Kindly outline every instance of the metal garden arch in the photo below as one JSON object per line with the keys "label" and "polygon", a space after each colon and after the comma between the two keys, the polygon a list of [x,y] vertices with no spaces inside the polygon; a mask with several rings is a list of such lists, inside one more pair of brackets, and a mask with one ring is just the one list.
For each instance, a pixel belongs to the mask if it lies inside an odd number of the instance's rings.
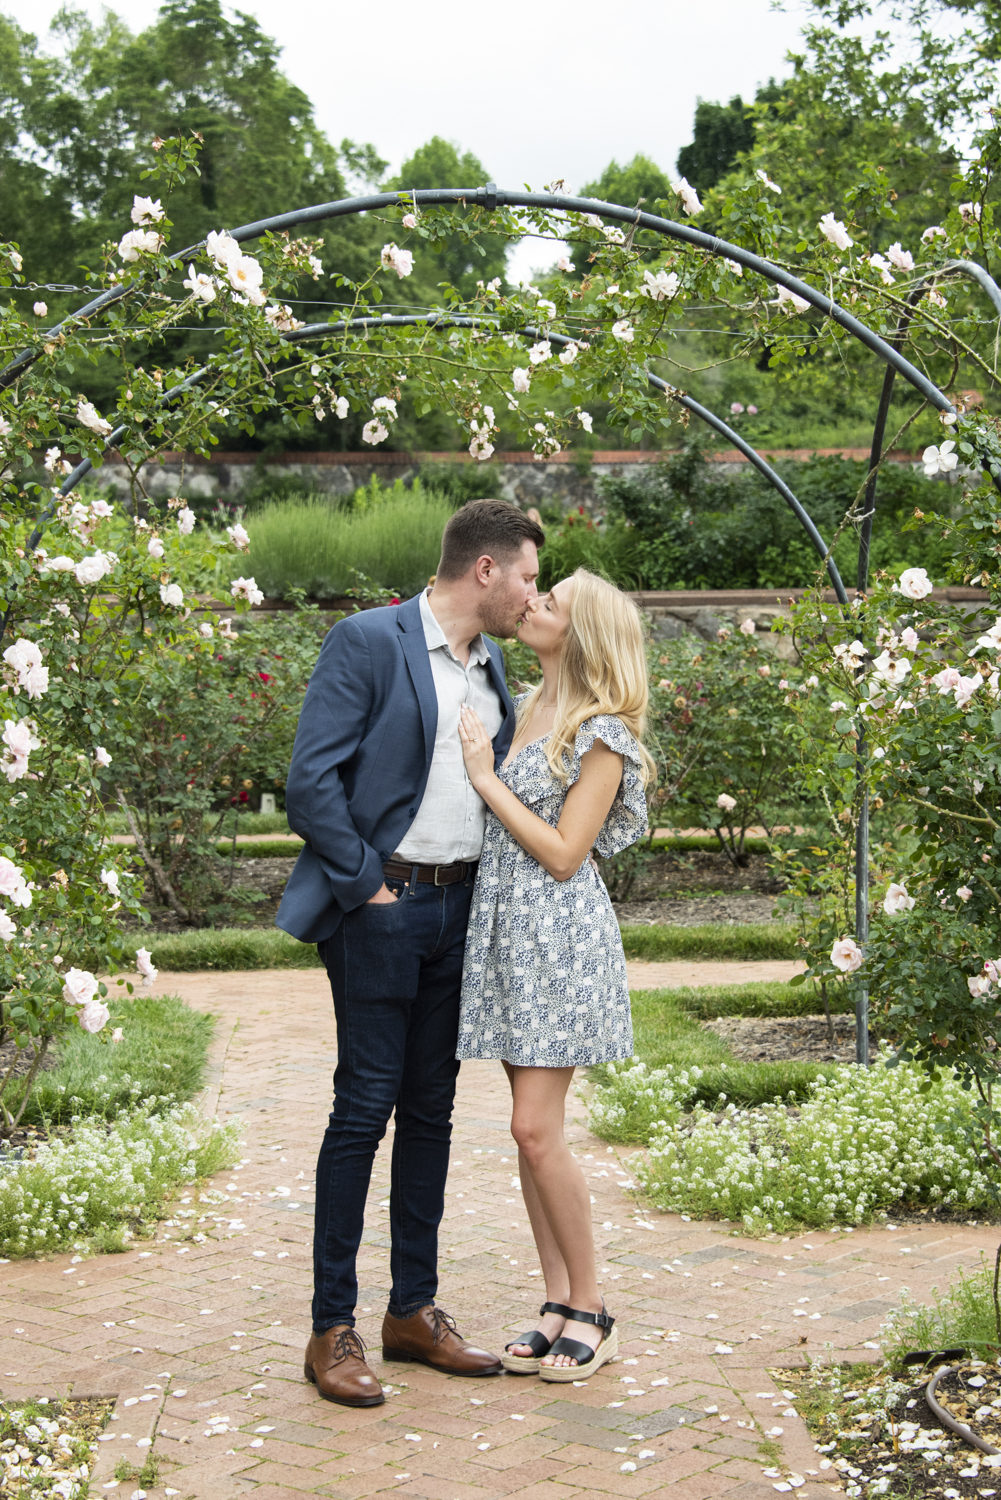
{"label": "metal garden arch", "polygon": [[[398,206],[403,201],[416,207],[471,205],[490,211],[498,207],[527,208],[592,215],[657,233],[732,261],[790,291],[829,318],[884,361],[886,372],[875,424],[860,541],[857,592],[863,596],[868,584],[869,544],[885,427],[895,377],[898,373],[939,412],[954,413],[953,403],[916,367],[902,356],[900,347],[925,282],[910,293],[910,308],[890,341],[883,339],[827,296],[782,268],[743,248],[693,227],[624,206],[556,193],[511,192],[490,183],[470,189],[424,189],[366,195],[302,208],[244,225],[228,232],[239,242],[307,224]],[[734,446],[754,465],[790,506],[825,565],[839,604],[847,610],[848,595],[827,544],[790,488],[746,440],[714,412],[680,393],[675,399]],[[307,326],[283,336],[291,344],[356,329],[428,325],[439,328],[488,326],[490,320],[434,312],[424,315],[370,317]],[[864,949],[868,936],[868,795],[863,786],[856,837],[856,942]],[[120,286],[100,294],[45,334],[49,339],[129,295],[130,286]],[[974,279],[986,292],[1001,316],[1001,290],[983,268],[970,261],[951,261],[941,269]],[[863,983],[856,990],[856,1061],[868,1064],[868,992]],[[70,492],[93,465],[85,459],[65,480],[53,501],[40,515],[28,549],[35,547],[58,499]],[[0,389],[9,386],[34,362],[35,350],[27,348],[0,373]],[[566,336],[528,326],[520,331],[526,337],[545,337],[560,345],[572,341]],[[866,741],[860,736],[857,746],[858,780],[864,784]],[[129,429],[123,423],[108,436],[105,449],[114,449]],[[196,371],[178,389],[196,384],[206,372]],[[650,384],[666,391],[666,382],[646,371]],[[177,253],[180,260],[199,247],[193,246]]]}

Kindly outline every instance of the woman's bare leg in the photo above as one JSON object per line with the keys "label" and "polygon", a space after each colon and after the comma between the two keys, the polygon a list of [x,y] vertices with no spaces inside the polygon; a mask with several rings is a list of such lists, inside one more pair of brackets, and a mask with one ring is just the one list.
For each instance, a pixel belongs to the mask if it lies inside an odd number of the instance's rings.
{"label": "woman's bare leg", "polygon": [[[577,1309],[600,1313],[603,1305],[597,1286],[592,1232],[590,1194],[579,1165],[571,1155],[564,1136],[565,1101],[574,1068],[508,1067],[513,1093],[512,1133],[518,1145],[524,1195],[546,1280],[547,1300],[560,1301]],[[604,1332],[594,1325],[574,1323],[570,1335],[596,1349]],[[572,1358],[547,1356],[544,1364],[575,1365]]]}
{"label": "woman's bare leg", "polygon": [[[533,1178],[528,1160],[519,1147],[518,1156],[521,1189],[538,1253],[545,1281],[545,1300],[569,1306],[569,1276],[547,1218]],[[565,1320],[561,1315],[545,1312],[536,1326],[551,1343],[563,1332]],[[521,1357],[533,1357],[533,1352],[528,1345],[510,1345],[510,1352]],[[514,1095],[514,1081],[515,1069],[505,1061],[503,1065]]]}

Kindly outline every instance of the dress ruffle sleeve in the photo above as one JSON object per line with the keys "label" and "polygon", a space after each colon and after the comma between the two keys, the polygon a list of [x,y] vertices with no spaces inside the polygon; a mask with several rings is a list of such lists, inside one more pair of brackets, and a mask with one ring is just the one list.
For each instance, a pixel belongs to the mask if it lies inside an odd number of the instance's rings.
{"label": "dress ruffle sleeve", "polygon": [[613,751],[623,756],[622,780],[608,815],[595,841],[595,848],[602,857],[607,858],[623,850],[643,836],[648,827],[648,813],[641,771],[642,763],[638,743],[617,717],[610,715],[596,715],[582,723],[576,735],[573,760],[567,783],[568,788],[579,780],[582,756],[600,739]]}

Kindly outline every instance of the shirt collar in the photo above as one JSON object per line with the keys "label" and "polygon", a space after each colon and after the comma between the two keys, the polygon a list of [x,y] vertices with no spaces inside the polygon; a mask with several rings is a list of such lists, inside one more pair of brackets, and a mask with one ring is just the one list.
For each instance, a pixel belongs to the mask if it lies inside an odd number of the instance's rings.
{"label": "shirt collar", "polygon": [[[429,652],[441,648],[449,649],[446,637],[430,606],[427,589],[420,595],[420,610],[427,646]],[[469,665],[486,665],[489,659],[489,650],[485,639],[480,632],[470,644]]]}

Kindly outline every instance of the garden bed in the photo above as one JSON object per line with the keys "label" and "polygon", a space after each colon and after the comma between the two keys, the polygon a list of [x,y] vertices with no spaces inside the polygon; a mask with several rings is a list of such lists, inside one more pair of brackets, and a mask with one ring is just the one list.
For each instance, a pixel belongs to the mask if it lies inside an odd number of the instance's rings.
{"label": "garden bed", "polygon": [[[773,1062],[783,1060],[854,1063],[856,1054],[855,1015],[832,1015],[833,1046],[829,1035],[827,1018],[822,1015],[783,1017],[737,1016],[721,1017],[704,1023],[705,1028],[727,1042],[734,1057],[749,1062]],[[879,1036],[870,1029],[869,1036],[870,1057],[877,1057]]]}
{"label": "garden bed", "polygon": [[0,1453],[6,1471],[0,1485],[0,1495],[11,1496],[27,1493],[39,1500],[87,1494],[99,1437],[107,1425],[115,1404],[114,1398],[85,1398],[54,1401],[43,1399],[0,1406]]}
{"label": "garden bed", "polygon": [[[899,1497],[943,1496],[945,1500],[978,1500],[1001,1492],[1001,1456],[990,1460],[945,1427],[926,1401],[927,1375],[918,1382],[870,1365],[814,1365],[808,1368],[771,1371],[784,1398],[791,1397],[794,1408],[805,1421],[818,1453],[816,1469],[805,1471],[841,1487],[850,1500],[863,1495]],[[997,1367],[976,1363],[964,1365],[964,1377],[953,1376],[948,1389],[956,1399],[969,1377],[986,1380],[983,1390],[996,1397],[1001,1389]],[[778,1491],[797,1488],[799,1476],[776,1470],[764,1470]]]}

